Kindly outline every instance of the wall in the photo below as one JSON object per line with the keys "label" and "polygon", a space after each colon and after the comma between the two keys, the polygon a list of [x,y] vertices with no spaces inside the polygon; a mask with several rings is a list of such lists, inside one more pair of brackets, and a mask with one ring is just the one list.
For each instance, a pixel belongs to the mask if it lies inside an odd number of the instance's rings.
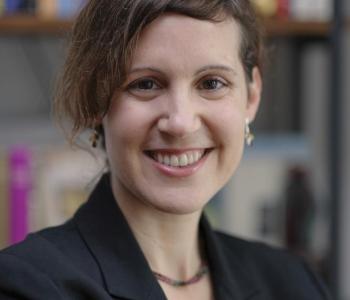
{"label": "wall", "polygon": [[[341,293],[342,300],[350,300],[350,287],[349,283],[350,273],[350,216],[350,164],[350,132],[349,134],[350,126],[350,86],[349,82],[350,78],[350,28],[348,28],[344,38],[344,53],[345,57],[344,72],[344,79],[343,83],[344,87],[343,102],[344,107],[343,112],[343,141],[344,145],[343,152],[343,160],[342,164],[343,168],[342,181],[341,185],[342,189],[341,193],[342,197],[342,203],[340,207],[341,229],[340,233],[341,247],[340,259],[341,263],[340,265]],[[350,16],[350,1],[345,1],[347,6],[347,16]]]}
{"label": "wall", "polygon": [[[259,219],[253,218],[251,213],[259,214],[260,203],[274,205],[282,191],[285,166],[290,161],[308,162],[314,175],[312,181],[316,197],[320,202],[318,206],[321,213],[317,233],[316,251],[325,252],[326,245],[327,225],[324,220],[327,215],[327,202],[330,197],[327,187],[327,123],[328,79],[329,62],[327,58],[327,49],[322,45],[316,44],[309,47],[303,57],[303,83],[304,91],[302,95],[304,112],[302,124],[307,136],[306,141],[294,143],[287,152],[273,144],[270,148],[278,151],[268,154],[259,151],[265,146],[257,140],[256,151],[248,153],[237,175],[229,184],[225,190],[227,201],[224,206],[226,214],[223,227],[234,233],[252,238],[258,238]],[[1,147],[22,141],[34,144],[47,143],[54,143],[62,139],[50,122],[50,104],[52,83],[64,53],[62,40],[54,37],[0,37],[0,125]],[[350,126],[350,87],[349,83],[350,73],[350,58],[347,54],[344,70],[345,74],[344,119],[344,166],[341,215],[343,223],[342,231],[341,268],[341,293],[344,300],[350,300],[350,286],[348,282],[350,275],[350,217],[350,186],[349,181],[350,173],[350,137],[348,130]],[[279,87],[273,95],[266,90],[267,104],[262,111],[272,111],[276,116],[287,115],[274,123],[270,117],[271,124],[258,119],[262,128],[271,128],[275,126],[284,130],[288,129],[290,104],[284,103],[289,94],[284,90],[289,86],[288,77],[278,84],[274,82],[268,85],[270,90],[277,86]],[[278,80],[284,69],[290,67],[291,61],[288,56],[288,43],[282,45],[281,56],[283,63],[277,66],[272,80]],[[350,35],[348,31],[344,53],[350,53]],[[347,10],[350,17],[350,1],[344,1],[348,6]],[[6,207],[0,202],[0,209]],[[279,144],[286,142],[279,139]],[[261,184],[254,186],[254,181]],[[324,245],[321,250],[318,245]],[[258,179],[265,178],[265,182]]]}
{"label": "wall", "polygon": [[57,132],[52,124],[50,120],[51,104],[51,96],[55,75],[62,61],[63,55],[63,44],[61,39],[55,37],[45,36],[1,36],[0,39],[0,110],[0,135],[2,140],[0,149],[5,146],[20,142],[38,143],[51,142],[57,138]]}

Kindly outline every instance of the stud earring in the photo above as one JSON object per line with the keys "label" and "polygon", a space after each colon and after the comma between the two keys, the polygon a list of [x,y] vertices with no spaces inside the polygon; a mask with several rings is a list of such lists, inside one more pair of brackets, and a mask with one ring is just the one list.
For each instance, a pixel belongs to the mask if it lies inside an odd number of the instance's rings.
{"label": "stud earring", "polygon": [[97,145],[99,138],[99,134],[96,128],[95,128],[92,133],[89,139],[89,141],[90,141],[93,148],[96,148],[97,146]]}
{"label": "stud earring", "polygon": [[255,137],[254,134],[251,133],[250,126],[250,122],[248,118],[246,118],[245,123],[245,141],[247,146],[251,146],[253,141]]}

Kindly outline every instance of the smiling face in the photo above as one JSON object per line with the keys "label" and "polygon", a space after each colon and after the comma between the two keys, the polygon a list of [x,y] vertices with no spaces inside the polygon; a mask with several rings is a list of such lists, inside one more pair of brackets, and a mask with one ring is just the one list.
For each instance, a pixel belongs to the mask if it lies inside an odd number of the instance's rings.
{"label": "smiling face", "polygon": [[239,25],[232,19],[217,23],[202,21],[177,14],[166,14],[153,22],[144,29],[138,42],[125,83],[114,95],[111,106],[103,121],[106,143],[106,148],[112,175],[113,192],[121,206],[142,207],[177,214],[185,214],[200,211],[207,202],[228,180],[234,172],[241,158],[244,144],[244,127],[246,117],[250,120],[254,118],[260,99],[261,80],[258,70],[254,69],[252,83],[246,83],[243,67],[239,57],[240,39]]}

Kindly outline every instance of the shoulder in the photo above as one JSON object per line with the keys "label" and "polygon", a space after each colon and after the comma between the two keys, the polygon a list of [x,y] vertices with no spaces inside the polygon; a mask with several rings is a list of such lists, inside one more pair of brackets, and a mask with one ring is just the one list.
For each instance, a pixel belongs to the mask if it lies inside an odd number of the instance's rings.
{"label": "shoulder", "polygon": [[306,299],[330,299],[327,290],[322,282],[302,259],[294,255],[287,250],[267,245],[263,243],[244,240],[221,232],[215,232],[221,244],[226,256],[230,261],[230,257],[237,257],[244,269],[248,271],[250,275],[269,294],[277,294],[282,295],[286,292],[298,295],[303,295],[308,294],[310,298]]}
{"label": "shoulder", "polygon": [[[30,236],[24,241],[16,245],[10,247],[4,250],[0,251],[0,299],[63,299],[60,294],[58,289],[54,281],[46,271],[47,266],[52,264],[50,252],[46,250],[50,248],[43,238],[36,234]],[[36,292],[40,290],[40,294]]]}
{"label": "shoulder", "polygon": [[61,296],[62,290],[62,285],[74,278],[78,281],[87,282],[91,282],[91,277],[100,281],[98,267],[72,221],[63,225],[46,229],[29,235],[24,241],[0,251],[0,299],[65,299],[67,296]]}
{"label": "shoulder", "polygon": [[67,251],[70,251],[70,248],[73,248],[73,244],[79,243],[79,236],[76,232],[74,224],[70,221],[62,225],[45,229],[38,232],[29,234],[24,241],[4,249],[5,250],[0,251],[0,256],[6,255],[15,257],[37,266],[41,265],[45,266],[53,263],[53,258],[63,258],[68,256]]}
{"label": "shoulder", "polygon": [[[56,285],[48,276],[29,263],[14,255],[6,253],[0,253],[0,299],[63,299],[60,294]],[[39,291],[40,289],[40,294],[36,293]]]}
{"label": "shoulder", "polygon": [[252,263],[264,264],[268,264],[272,261],[274,262],[282,260],[283,261],[290,261],[295,262],[301,260],[295,256],[285,249],[272,246],[268,245],[264,243],[255,241],[251,241],[240,238],[219,231],[215,231],[216,235],[225,251],[233,255],[237,255],[244,261],[248,260]]}

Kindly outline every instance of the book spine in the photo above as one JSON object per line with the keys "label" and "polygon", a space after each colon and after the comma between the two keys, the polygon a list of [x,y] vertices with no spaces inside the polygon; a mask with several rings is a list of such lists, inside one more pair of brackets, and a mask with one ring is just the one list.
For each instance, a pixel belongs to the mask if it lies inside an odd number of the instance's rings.
{"label": "book spine", "polygon": [[3,8],[4,14],[9,15],[15,14],[21,11],[21,7],[23,6],[24,0],[3,0]]}
{"label": "book spine", "polygon": [[306,21],[328,21],[332,19],[333,13],[333,5],[331,0],[316,0],[312,1],[298,0],[291,0],[290,8],[292,17],[297,20]]}
{"label": "book spine", "polygon": [[286,19],[290,17],[290,0],[278,0],[277,5],[277,17],[281,19]]}
{"label": "book spine", "polygon": [[5,4],[4,0],[0,0],[0,18],[3,14],[4,15],[5,8]]}
{"label": "book spine", "polygon": [[57,12],[59,18],[67,19],[75,17],[77,14],[79,12],[86,2],[86,0],[78,0],[74,1],[68,0],[56,0],[58,1],[57,6],[58,9]]}
{"label": "book spine", "polygon": [[251,0],[252,3],[258,13],[259,14],[264,17],[274,17],[277,13],[277,1],[280,1],[278,0]]}
{"label": "book spine", "polygon": [[16,243],[24,239],[28,232],[28,203],[31,187],[31,153],[29,149],[25,147],[21,147],[17,146],[10,150],[9,157],[9,190],[10,212],[10,244]]}
{"label": "book spine", "polygon": [[[36,0],[22,0],[21,2],[20,0],[19,11],[23,14],[34,15],[36,11]],[[14,0],[16,1],[18,0]]]}
{"label": "book spine", "polygon": [[57,15],[58,7],[57,9],[58,4],[58,0],[37,0],[37,12],[38,17],[49,19],[52,19],[56,17]]}
{"label": "book spine", "polygon": [[7,169],[8,162],[6,158],[6,151],[1,151],[0,156],[0,249],[1,249],[8,245],[8,239],[9,219],[8,215],[9,211],[8,202],[8,182],[7,184],[8,176],[8,167]]}

